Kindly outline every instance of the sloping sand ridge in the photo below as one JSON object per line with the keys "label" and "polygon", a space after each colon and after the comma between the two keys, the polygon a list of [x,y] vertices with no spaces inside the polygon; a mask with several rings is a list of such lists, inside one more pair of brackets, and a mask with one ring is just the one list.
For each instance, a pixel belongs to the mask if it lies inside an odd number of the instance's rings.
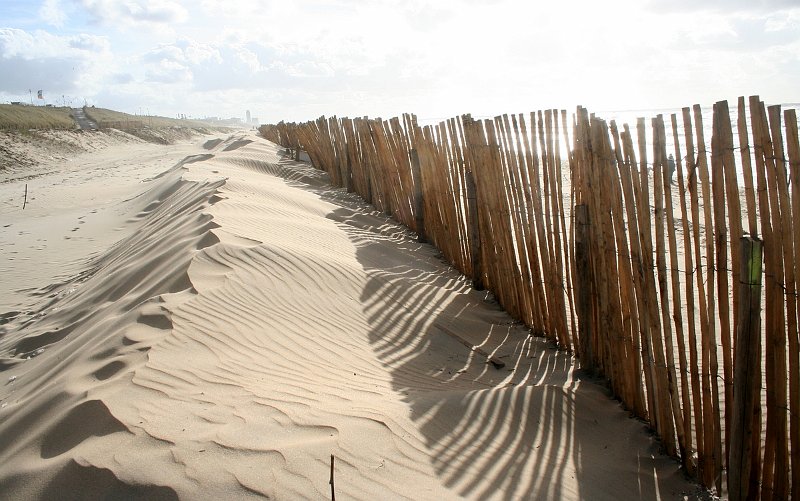
{"label": "sloping sand ridge", "polygon": [[[335,456],[335,490],[340,499],[656,499],[678,499],[695,494],[696,487],[684,479],[675,462],[659,454],[658,445],[595,384],[577,379],[568,356],[532,337],[438,258],[435,250],[349,194],[328,188],[324,173],[283,157],[275,146],[255,136],[234,136],[200,146],[172,169],[143,183],[120,208],[129,220],[122,240],[91,260],[70,281],[26,295],[18,312],[6,315],[0,340],[0,490],[13,498],[139,497],[149,499],[329,498],[330,454]],[[486,354],[505,366],[488,364]]]}

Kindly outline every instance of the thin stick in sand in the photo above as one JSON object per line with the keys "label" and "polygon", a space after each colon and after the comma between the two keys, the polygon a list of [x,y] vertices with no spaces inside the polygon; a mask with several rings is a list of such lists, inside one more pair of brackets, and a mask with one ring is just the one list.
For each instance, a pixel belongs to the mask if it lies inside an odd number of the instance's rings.
{"label": "thin stick in sand", "polygon": [[330,477],[329,482],[331,489],[331,501],[335,501],[335,497],[334,474],[334,456],[335,455],[331,454],[330,459]]}

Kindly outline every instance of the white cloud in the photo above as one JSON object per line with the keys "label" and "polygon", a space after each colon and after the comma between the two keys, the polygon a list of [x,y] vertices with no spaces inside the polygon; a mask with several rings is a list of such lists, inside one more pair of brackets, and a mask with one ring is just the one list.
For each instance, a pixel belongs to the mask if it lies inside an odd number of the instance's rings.
{"label": "white cloud", "polygon": [[164,44],[162,44],[157,47],[148,51],[142,55],[142,60],[152,62],[160,62],[164,60],[169,61],[177,61],[181,62],[185,61],[183,50],[179,46]]}
{"label": "white cloud", "polygon": [[38,12],[41,19],[48,24],[59,28],[63,26],[67,18],[67,15],[64,8],[60,0],[45,0],[40,7]]}
{"label": "white cloud", "polygon": [[800,6],[800,0],[649,0],[646,4],[648,7],[658,11],[669,11],[692,12],[702,10],[708,10],[721,12],[748,11],[769,11],[777,9],[797,7]]}
{"label": "white cloud", "polygon": [[794,30],[795,33],[800,32],[800,8],[792,11],[777,13],[772,13],[767,16],[765,27],[766,31],[771,32],[791,30]]}
{"label": "white cloud", "polygon": [[189,83],[192,79],[191,71],[185,66],[177,62],[162,60],[156,65],[152,66],[147,70],[146,75],[147,80],[151,82],[166,84]]}
{"label": "white cloud", "polygon": [[101,50],[109,49],[106,39],[102,37],[88,35],[68,36],[58,36],[42,30],[30,32],[23,30],[11,28],[0,28],[0,56],[5,58],[18,57],[29,59],[63,56],[78,56],[77,50],[85,49],[90,45]]}
{"label": "white cloud", "polygon": [[222,59],[219,50],[208,44],[200,43],[188,43],[184,49],[184,56],[187,61],[193,64],[201,64],[207,61],[217,62],[218,64]]}
{"label": "white cloud", "polygon": [[7,94],[23,94],[30,88],[44,88],[57,93],[72,92],[82,90],[90,91],[102,83],[103,76],[109,67],[109,61],[113,59],[108,39],[95,35],[82,34],[74,36],[60,36],[41,30],[30,32],[18,29],[2,28],[0,32],[0,74],[5,75],[0,81],[0,92]]}
{"label": "white cloud", "polygon": [[[175,113],[222,115],[234,113],[244,99],[259,117],[285,113],[280,118],[305,119],[324,114],[386,116],[409,111],[426,116],[444,117],[466,112],[484,115],[549,107],[632,108],[678,106],[733,97],[738,93],[761,93],[766,99],[799,100],[793,85],[800,70],[800,0],[749,1],[691,0],[636,0],[545,2],[522,0],[318,0],[269,1],[257,0],[72,0],[68,3],[46,0],[51,8],[68,6],[64,32],[84,34],[79,37],[32,32],[1,42],[4,52],[26,60],[29,67],[31,57],[51,57],[55,68],[59,58],[78,62],[87,74],[81,82],[109,107],[141,99]],[[89,25],[71,25],[88,19]]]}
{"label": "white cloud", "polygon": [[233,51],[238,62],[244,65],[246,69],[253,73],[257,73],[263,69],[258,57],[254,52],[245,47],[234,47]]}
{"label": "white cloud", "polygon": [[[324,58],[296,47],[275,47],[259,42],[242,43],[225,40],[212,43],[199,42],[187,39],[182,39],[173,43],[161,44],[141,55],[140,62],[146,70],[145,77],[149,81],[174,83],[181,81],[197,92],[243,89],[275,89],[291,87],[318,87],[331,84],[330,80],[337,72]],[[323,84],[312,83],[321,78],[330,79]]]}
{"label": "white cloud", "polygon": [[79,34],[68,39],[68,43],[71,48],[97,53],[105,53],[110,52],[111,46],[108,38],[100,36],[85,34]]}
{"label": "white cloud", "polygon": [[118,27],[126,27],[146,25],[155,26],[170,26],[185,22],[188,18],[188,10],[178,2],[170,0],[81,0],[82,5],[97,23]]}

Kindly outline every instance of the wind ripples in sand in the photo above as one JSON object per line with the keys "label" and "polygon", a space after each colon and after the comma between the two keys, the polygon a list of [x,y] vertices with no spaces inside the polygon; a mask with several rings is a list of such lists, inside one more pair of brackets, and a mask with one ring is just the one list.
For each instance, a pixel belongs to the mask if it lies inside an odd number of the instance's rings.
{"label": "wind ripples in sand", "polygon": [[[9,348],[32,336],[50,336],[47,355],[21,392],[43,394],[17,403],[12,427],[0,425],[3,465],[9,465],[0,483],[16,493],[41,495],[53,486],[68,487],[63,475],[110,481],[109,491],[155,498],[216,499],[263,497],[282,499],[327,498],[331,453],[336,457],[336,493],[343,499],[488,499],[583,498],[600,499],[676,497],[693,487],[680,478],[677,464],[657,454],[657,445],[596,386],[576,380],[569,356],[534,338],[438,258],[437,252],[348,193],[329,189],[326,176],[309,165],[291,162],[264,140],[234,136],[205,142],[205,150],[163,181],[165,193],[142,202],[140,230],[101,259],[82,292],[60,302],[62,316],[20,329],[16,341],[1,339]],[[27,464],[37,464],[38,477],[50,479],[41,490],[23,484]],[[56,340],[59,324],[71,332]],[[24,429],[31,439],[10,435]]]}

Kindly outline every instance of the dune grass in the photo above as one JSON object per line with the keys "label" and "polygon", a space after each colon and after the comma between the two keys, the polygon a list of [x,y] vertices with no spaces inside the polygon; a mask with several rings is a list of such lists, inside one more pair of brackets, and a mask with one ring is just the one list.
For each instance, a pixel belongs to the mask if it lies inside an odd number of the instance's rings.
{"label": "dune grass", "polygon": [[0,130],[56,129],[74,129],[76,125],[70,114],[72,110],[68,107],[26,106],[22,105],[0,104]]}
{"label": "dune grass", "polygon": [[112,124],[119,123],[130,124],[134,126],[139,122],[143,126],[154,128],[179,127],[192,128],[204,128],[209,126],[209,123],[195,120],[182,120],[158,116],[140,115],[133,115],[108,109],[92,107],[84,108],[86,116],[97,122],[101,128],[105,126],[104,124]]}

